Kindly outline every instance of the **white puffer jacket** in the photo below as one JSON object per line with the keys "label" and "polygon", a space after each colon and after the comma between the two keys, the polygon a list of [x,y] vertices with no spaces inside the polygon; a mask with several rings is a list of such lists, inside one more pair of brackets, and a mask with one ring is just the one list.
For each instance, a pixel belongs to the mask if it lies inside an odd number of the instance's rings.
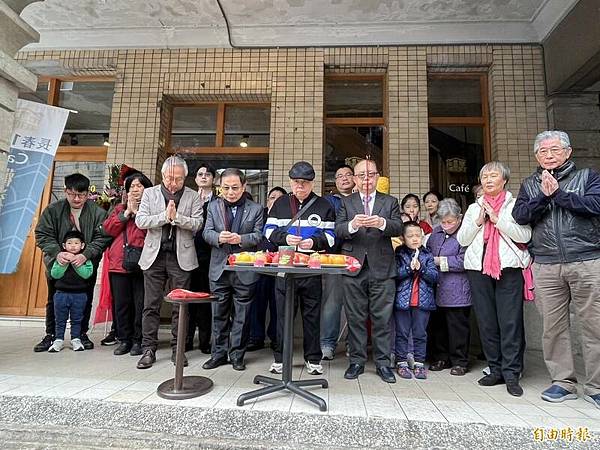
{"label": "white puffer jacket", "polygon": [[[526,268],[530,261],[530,256],[527,250],[520,250],[515,243],[527,243],[531,239],[532,231],[530,226],[517,224],[511,215],[515,201],[511,193],[507,191],[505,200],[500,210],[496,227],[500,232],[501,236],[499,244],[499,251],[501,268]],[[482,271],[484,241],[484,226],[477,226],[476,221],[481,211],[483,198],[480,198],[467,209],[460,228],[457,234],[457,239],[461,245],[467,247],[464,263],[464,269]]]}

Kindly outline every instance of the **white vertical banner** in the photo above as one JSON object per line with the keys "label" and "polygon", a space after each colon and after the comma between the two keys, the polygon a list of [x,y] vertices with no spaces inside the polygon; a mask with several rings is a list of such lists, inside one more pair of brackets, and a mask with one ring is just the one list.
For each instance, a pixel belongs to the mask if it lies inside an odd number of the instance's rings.
{"label": "white vertical banner", "polygon": [[0,274],[7,274],[16,272],[21,254],[45,185],[52,168],[55,155],[70,111],[66,109],[18,99],[7,169],[8,178],[5,191],[0,194],[3,198],[0,214]]}

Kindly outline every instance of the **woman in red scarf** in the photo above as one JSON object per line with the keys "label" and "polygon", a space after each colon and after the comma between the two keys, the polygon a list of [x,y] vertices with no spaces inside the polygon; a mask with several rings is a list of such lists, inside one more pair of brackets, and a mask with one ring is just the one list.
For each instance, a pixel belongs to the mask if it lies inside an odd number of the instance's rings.
{"label": "woman in red scarf", "polygon": [[517,244],[526,244],[531,239],[531,227],[516,224],[512,216],[512,211],[515,201],[511,193],[505,190],[505,186],[509,179],[510,171],[504,164],[496,161],[487,164],[480,170],[480,180],[483,187],[483,196],[469,207],[463,220],[463,224],[457,234],[457,239],[461,245],[467,247],[464,264],[471,287],[473,305],[478,321],[483,350],[490,368],[490,373],[477,382],[484,387],[505,383],[508,393],[514,396],[520,396],[524,393],[518,381],[523,367],[524,338],[523,315],[523,285],[522,268],[528,266],[530,257],[527,250],[520,249]]}

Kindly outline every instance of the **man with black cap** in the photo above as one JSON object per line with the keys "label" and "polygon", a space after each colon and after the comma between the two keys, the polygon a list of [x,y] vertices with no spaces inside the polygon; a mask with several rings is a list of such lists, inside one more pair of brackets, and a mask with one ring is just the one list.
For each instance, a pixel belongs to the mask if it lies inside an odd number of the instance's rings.
{"label": "man with black cap", "polygon": [[[288,196],[282,196],[274,204],[270,211],[265,227],[265,237],[274,244],[280,246],[294,246],[298,252],[311,253],[321,251],[329,252],[335,244],[334,228],[335,224],[335,213],[330,203],[313,192],[315,173],[311,164],[305,161],[301,161],[294,164],[289,172],[290,184],[292,193]],[[304,340],[303,340],[305,364],[309,374],[318,375],[323,373],[321,363],[322,355],[320,345],[320,314],[322,289],[321,276],[312,276],[296,280],[296,298],[294,304],[294,311],[301,304]],[[277,341],[274,353],[275,361],[269,370],[273,373],[282,373],[283,328],[285,304],[285,281],[278,277],[276,281],[277,331]]]}

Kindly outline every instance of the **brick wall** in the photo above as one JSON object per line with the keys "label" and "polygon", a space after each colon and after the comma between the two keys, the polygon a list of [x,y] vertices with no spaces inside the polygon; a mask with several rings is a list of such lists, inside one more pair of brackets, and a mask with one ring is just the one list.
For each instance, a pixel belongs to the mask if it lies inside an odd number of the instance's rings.
{"label": "brick wall", "polygon": [[504,45],[472,45],[468,46],[426,46],[307,49],[253,49],[243,50],[221,49],[133,50],[21,52],[18,59],[56,60],[77,75],[116,75],[111,128],[111,144],[107,163],[126,163],[154,175],[165,156],[164,146],[168,127],[168,103],[179,96],[199,100],[271,100],[271,123],[269,173],[269,184],[287,186],[287,171],[293,162],[302,159],[312,161],[317,173],[317,191],[321,183],[323,135],[323,88],[325,71],[344,72],[387,72],[387,159],[393,196],[410,192],[424,193],[429,187],[427,99],[427,70],[488,71],[491,149],[492,157],[509,163],[513,171],[512,190],[516,189],[518,181],[530,172],[534,165],[531,147],[533,137],[547,126],[544,92],[544,82],[541,47],[536,46]]}

